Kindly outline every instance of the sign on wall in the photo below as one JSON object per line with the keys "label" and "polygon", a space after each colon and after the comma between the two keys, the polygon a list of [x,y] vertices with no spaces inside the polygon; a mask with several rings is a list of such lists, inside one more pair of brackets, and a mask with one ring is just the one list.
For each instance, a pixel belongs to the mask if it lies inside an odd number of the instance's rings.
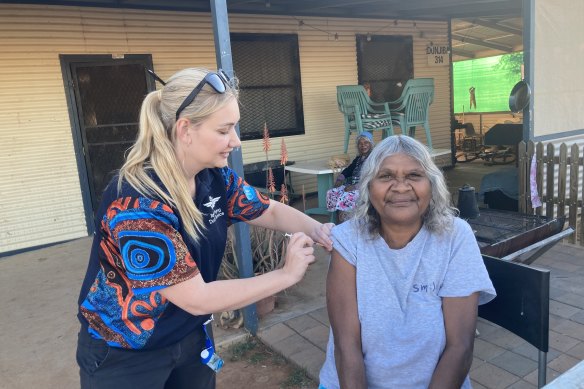
{"label": "sign on wall", "polygon": [[426,47],[427,62],[429,66],[445,66],[449,65],[449,55],[450,49],[448,45],[431,44]]}

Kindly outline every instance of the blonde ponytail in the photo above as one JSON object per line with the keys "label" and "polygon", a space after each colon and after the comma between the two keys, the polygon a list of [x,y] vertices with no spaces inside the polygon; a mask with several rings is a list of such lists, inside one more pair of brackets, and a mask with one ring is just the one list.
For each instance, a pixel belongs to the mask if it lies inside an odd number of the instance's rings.
{"label": "blonde ponytail", "polygon": [[[178,210],[183,222],[185,231],[193,240],[198,241],[205,227],[202,214],[195,204],[189,190],[189,186],[181,164],[177,159],[174,146],[176,134],[176,111],[186,97],[203,79],[209,71],[205,69],[195,69],[191,68],[180,71],[173,75],[161,90],[151,92],[145,98],[141,108],[139,133],[136,142],[129,151],[124,164],[120,170],[118,185],[119,192],[124,180],[145,196],[156,196]],[[237,80],[233,79],[231,85],[226,85],[225,93],[217,93],[208,87],[202,88],[194,101],[182,111],[181,115],[195,125],[206,119],[233,99],[238,97]],[[147,172],[152,169],[160,179],[166,190],[158,186]]]}
{"label": "blonde ponytail", "polygon": [[[142,105],[140,115],[140,129],[137,140],[129,151],[124,164],[120,170],[118,185],[119,192],[124,179],[139,192],[146,196],[155,195],[173,207],[177,209],[183,220],[184,228],[189,236],[197,242],[204,226],[202,214],[197,208],[190,194],[186,179],[182,173],[181,168],[174,151],[174,147],[165,127],[160,118],[160,111],[161,91],[153,91],[146,96]],[[158,186],[147,172],[150,168],[154,170],[166,188],[168,193]]]}

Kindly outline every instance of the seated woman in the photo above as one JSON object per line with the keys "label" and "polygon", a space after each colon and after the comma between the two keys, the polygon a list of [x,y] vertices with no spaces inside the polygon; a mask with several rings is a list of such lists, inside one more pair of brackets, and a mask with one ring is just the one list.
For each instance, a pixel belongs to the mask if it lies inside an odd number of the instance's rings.
{"label": "seated woman", "polygon": [[450,196],[441,171],[437,168],[425,146],[409,136],[398,135],[386,138],[374,149],[361,169],[360,195],[352,219],[332,229],[333,251],[327,279],[327,305],[331,328],[325,363],[320,373],[320,387],[328,389],[343,388],[471,388],[468,374],[472,361],[478,304],[485,303],[496,297],[471,227],[456,215],[456,210],[450,206]]}
{"label": "seated woman", "polygon": [[326,195],[327,209],[332,212],[337,211],[348,211],[353,209],[359,194],[357,189],[362,165],[369,155],[374,146],[372,134],[368,132],[363,132],[356,137],[356,143],[358,154],[349,166],[346,167],[338,176],[332,189],[328,190]]}

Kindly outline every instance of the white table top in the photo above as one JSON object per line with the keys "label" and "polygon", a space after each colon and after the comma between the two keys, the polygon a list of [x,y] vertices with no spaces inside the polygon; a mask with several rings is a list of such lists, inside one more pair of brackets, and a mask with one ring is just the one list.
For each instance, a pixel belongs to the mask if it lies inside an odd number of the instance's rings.
{"label": "white table top", "polygon": [[[303,161],[299,161],[292,165],[285,166],[286,170],[295,172],[299,173],[312,174],[331,174],[334,172],[329,163],[329,159],[318,159],[320,160]],[[341,167],[338,171],[342,170]]]}
{"label": "white table top", "polygon": [[[329,164],[329,158],[324,159],[319,159],[302,161],[298,161],[292,165],[285,166],[286,170],[299,173],[312,174],[320,175],[321,174],[331,174],[336,172],[340,172],[344,167],[333,170]],[[444,149],[436,149],[431,152],[432,159],[433,158],[451,153],[450,150]]]}

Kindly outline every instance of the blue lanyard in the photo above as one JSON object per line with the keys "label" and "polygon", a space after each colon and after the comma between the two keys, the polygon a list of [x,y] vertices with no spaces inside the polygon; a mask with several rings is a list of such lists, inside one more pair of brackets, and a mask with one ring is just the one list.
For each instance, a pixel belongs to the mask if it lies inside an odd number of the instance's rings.
{"label": "blue lanyard", "polygon": [[203,328],[205,336],[205,348],[208,349],[213,349],[214,352],[214,347],[211,339],[208,333],[207,329],[207,325],[211,324],[211,323],[214,319],[212,314],[211,316],[208,320],[203,323]]}
{"label": "blue lanyard", "polygon": [[205,336],[205,349],[201,351],[200,355],[202,363],[206,365],[217,373],[223,367],[224,361],[215,352],[212,340],[207,331],[207,327],[213,320],[213,314],[209,319],[203,323],[203,328]]}

